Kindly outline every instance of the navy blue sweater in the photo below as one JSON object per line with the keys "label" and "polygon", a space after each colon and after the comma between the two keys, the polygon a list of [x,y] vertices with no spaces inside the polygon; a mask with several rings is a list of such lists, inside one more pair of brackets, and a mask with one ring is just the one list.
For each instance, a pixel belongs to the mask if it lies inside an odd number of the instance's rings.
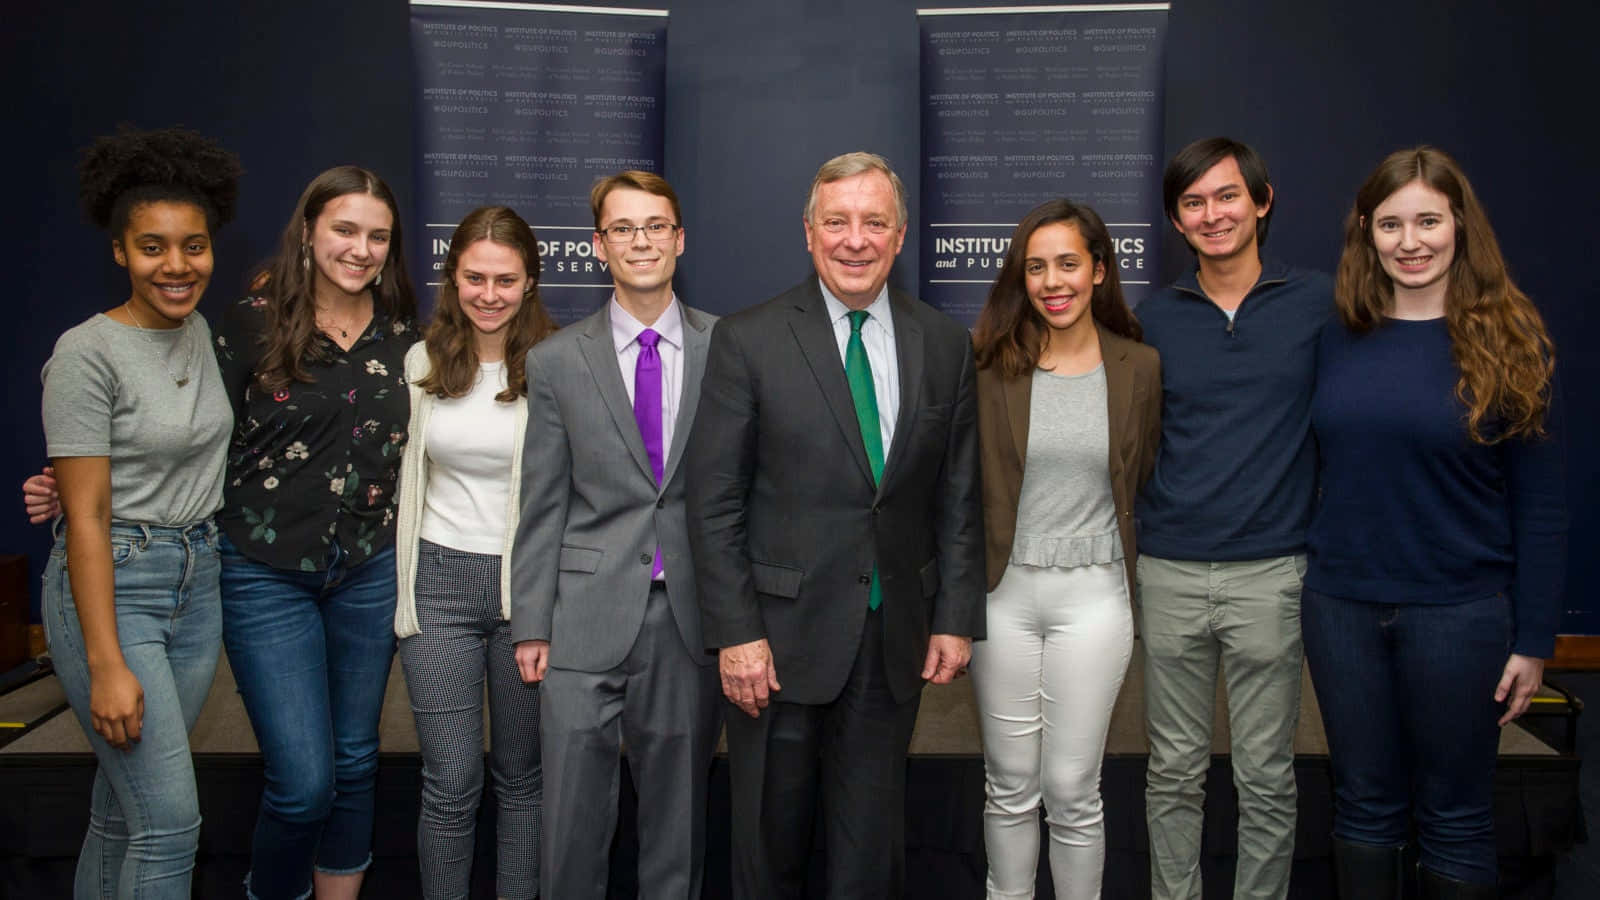
{"label": "navy blue sweater", "polygon": [[1314,427],[1321,453],[1322,495],[1310,534],[1307,586],[1318,592],[1348,600],[1386,604],[1455,604],[1507,591],[1515,612],[1514,653],[1543,658],[1552,653],[1565,579],[1567,525],[1562,444],[1557,433],[1559,385],[1553,390],[1546,439],[1509,439],[1490,446],[1470,441],[1465,428],[1465,406],[1453,395],[1457,378],[1446,321],[1442,318],[1424,321],[1387,320],[1371,333],[1356,336],[1337,321],[1327,326],[1321,340],[1313,410]]}
{"label": "navy blue sweater", "polygon": [[1315,449],[1309,431],[1317,335],[1333,313],[1332,282],[1327,275],[1264,260],[1261,277],[1239,306],[1233,322],[1203,293],[1194,272],[1142,301],[1137,310],[1146,342],[1160,352],[1163,389],[1162,432],[1157,462],[1138,503],[1140,552],[1171,559],[1209,561],[1260,559],[1302,552],[1312,511],[1316,472]]}

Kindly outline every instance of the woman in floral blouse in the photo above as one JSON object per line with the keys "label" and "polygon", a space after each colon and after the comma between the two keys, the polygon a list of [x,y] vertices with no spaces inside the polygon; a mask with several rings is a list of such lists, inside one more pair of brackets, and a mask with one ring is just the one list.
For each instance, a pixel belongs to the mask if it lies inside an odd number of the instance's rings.
{"label": "woman in floral blouse", "polygon": [[264,759],[266,784],[255,831],[248,893],[263,900],[304,897],[313,889],[321,900],[356,896],[371,856],[379,719],[395,646],[395,491],[410,410],[404,374],[404,353],[416,341],[415,302],[401,251],[401,220],[390,188],[372,172],[346,165],[323,172],[306,188],[283,234],[280,250],[263,268],[252,295],[226,310],[216,341],[218,358],[236,422],[228,463],[225,505],[220,513],[224,644]]}

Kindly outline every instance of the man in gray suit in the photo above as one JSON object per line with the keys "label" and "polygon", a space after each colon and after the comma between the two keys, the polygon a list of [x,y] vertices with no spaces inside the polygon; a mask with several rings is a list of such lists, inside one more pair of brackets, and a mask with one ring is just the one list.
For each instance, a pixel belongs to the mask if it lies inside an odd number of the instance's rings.
{"label": "man in gray suit", "polygon": [[704,652],[695,581],[684,520],[683,451],[696,411],[714,317],[683,305],[673,294],[671,278],[685,243],[678,200],[667,181],[649,172],[627,171],[602,180],[593,188],[594,250],[613,275],[614,295],[600,310],[536,345],[527,356],[529,415],[524,449],[521,517],[512,558],[512,628],[522,678],[540,682],[544,789],[541,896],[569,900],[605,897],[618,791],[621,747],[624,743],[639,803],[639,882],[646,896],[684,900],[701,896],[706,786],[720,715],[714,657]]}
{"label": "man in gray suit", "polygon": [[738,709],[728,714],[734,896],[743,900],[800,898],[812,854],[813,812],[821,799],[829,900],[895,898],[903,892],[905,758],[924,680],[946,683],[966,669],[972,639],[984,634],[984,541],[979,501],[974,360],[969,334],[959,323],[885,284],[907,229],[902,183],[880,156],[851,152],[824,163],[814,180],[803,222],[816,273],[777,298],[723,318],[716,328],[688,457],[689,519],[707,646],[718,649],[723,692]]}

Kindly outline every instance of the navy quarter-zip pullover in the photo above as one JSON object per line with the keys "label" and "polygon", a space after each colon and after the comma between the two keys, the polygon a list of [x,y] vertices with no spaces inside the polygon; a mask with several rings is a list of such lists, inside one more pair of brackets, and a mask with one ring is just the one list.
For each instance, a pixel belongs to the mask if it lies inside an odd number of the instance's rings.
{"label": "navy quarter-zip pullover", "polygon": [[1136,313],[1144,328],[1144,340],[1161,354],[1163,391],[1162,434],[1155,468],[1138,502],[1140,551],[1158,557],[1181,560],[1228,561],[1270,558],[1302,552],[1312,513],[1316,480],[1316,457],[1310,422],[1318,333],[1333,314],[1333,283],[1328,275],[1263,259],[1262,275],[1240,304],[1232,320],[1203,293],[1195,270],[1140,303]]}

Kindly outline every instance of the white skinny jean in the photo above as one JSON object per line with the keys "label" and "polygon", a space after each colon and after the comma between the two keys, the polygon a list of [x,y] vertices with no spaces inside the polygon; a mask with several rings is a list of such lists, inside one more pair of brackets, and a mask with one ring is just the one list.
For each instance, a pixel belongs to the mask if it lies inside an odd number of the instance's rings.
{"label": "white skinny jean", "polygon": [[1039,851],[1038,807],[1044,805],[1050,838],[1049,859],[1055,894],[1061,900],[1087,900],[1100,897],[1105,851],[1100,775],[1111,714],[1131,658],[1133,626],[1124,565],[1120,562],[1072,568],[1044,568],[1008,565],[999,585],[987,598],[987,639],[974,644],[971,666],[980,717],[986,769],[985,842],[988,860],[987,893],[988,898],[1033,898]]}

